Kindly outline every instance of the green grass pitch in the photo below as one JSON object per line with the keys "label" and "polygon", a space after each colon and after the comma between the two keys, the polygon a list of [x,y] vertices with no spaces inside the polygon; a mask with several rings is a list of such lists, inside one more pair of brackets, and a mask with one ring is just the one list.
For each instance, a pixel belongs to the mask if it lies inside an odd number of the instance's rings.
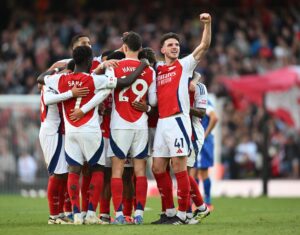
{"label": "green grass pitch", "polygon": [[183,225],[179,226],[169,225],[150,225],[150,222],[158,218],[158,214],[160,207],[160,202],[158,198],[149,198],[147,202],[147,207],[151,209],[145,212],[145,224],[140,226],[130,225],[121,226],[115,225],[84,225],[80,226],[68,225],[47,225],[48,214],[47,203],[46,199],[35,198],[37,199],[7,195],[5,196],[0,196],[0,235],[55,235],[59,234],[68,235],[80,234],[97,235],[107,235],[111,234],[116,235],[139,235],[156,234],[161,235],[168,234],[177,235],[175,234],[185,235],[208,234],[208,235],[219,234],[249,234],[253,235],[264,234],[279,235],[294,234],[292,235],[300,234],[300,199],[276,199],[260,198],[252,199],[230,198],[220,198],[214,199],[215,210],[201,224],[195,225]]}

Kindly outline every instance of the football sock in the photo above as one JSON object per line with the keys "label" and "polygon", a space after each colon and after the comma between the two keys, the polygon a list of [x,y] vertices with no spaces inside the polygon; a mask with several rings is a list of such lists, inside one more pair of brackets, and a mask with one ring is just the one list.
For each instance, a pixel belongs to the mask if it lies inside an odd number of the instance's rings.
{"label": "football sock", "polygon": [[138,176],[140,177],[136,177],[136,210],[140,210],[144,211],[145,203],[146,205],[147,191],[148,184],[147,182],[147,178],[144,176]]}
{"label": "football sock", "polygon": [[204,186],[205,199],[204,200],[206,204],[211,204],[211,193],[210,195],[211,189],[211,182],[210,178],[206,178],[203,182]]}
{"label": "football sock", "polygon": [[89,192],[88,192],[91,179],[91,175],[84,175],[82,176],[81,189],[81,197],[82,211],[87,211],[88,209],[89,196]]}
{"label": "football sock", "polygon": [[123,182],[121,178],[112,178],[111,181],[111,190],[113,203],[116,214],[116,217],[120,216],[118,215],[123,215],[122,208],[122,202],[123,186]]}
{"label": "football sock", "polygon": [[178,211],[186,213],[187,209],[188,209],[189,203],[190,186],[189,177],[187,171],[183,171],[181,172],[175,173],[175,176],[177,180],[178,190],[177,189],[178,205]]}
{"label": "football sock", "polygon": [[48,180],[48,186],[47,191],[48,203],[50,215],[51,216],[53,217],[58,215],[59,213],[59,182],[58,178],[54,177],[55,176],[50,176]]}
{"label": "football sock", "polygon": [[96,211],[100,196],[101,193],[103,189],[104,174],[100,171],[95,171],[97,172],[93,172],[92,175],[89,187],[89,203],[88,210],[92,211]]}
{"label": "football sock", "polygon": [[166,213],[168,210],[169,209],[173,209],[175,208],[173,198],[173,192],[172,187],[173,189],[172,181],[171,176],[170,178],[169,172],[165,172],[158,174],[154,174],[157,184],[157,186],[161,194],[162,200],[165,205]]}
{"label": "football sock", "polygon": [[195,203],[196,207],[198,207],[202,205],[203,204],[203,200],[201,195],[199,189],[198,185],[194,178],[191,176],[189,176],[190,185],[191,187],[190,196],[193,202]]}
{"label": "football sock", "polygon": [[124,198],[122,199],[123,205],[123,212],[124,216],[131,216],[132,212],[133,204],[133,200],[132,198],[126,199],[128,198]]}
{"label": "football sock", "polygon": [[75,173],[69,173],[68,182],[68,190],[70,197],[72,205],[74,215],[76,213],[80,213],[80,205],[79,188],[80,190],[79,183],[80,175],[79,175]]}
{"label": "football sock", "polygon": [[111,198],[107,199],[103,197],[101,197],[100,202],[100,214],[110,214],[110,199]]}

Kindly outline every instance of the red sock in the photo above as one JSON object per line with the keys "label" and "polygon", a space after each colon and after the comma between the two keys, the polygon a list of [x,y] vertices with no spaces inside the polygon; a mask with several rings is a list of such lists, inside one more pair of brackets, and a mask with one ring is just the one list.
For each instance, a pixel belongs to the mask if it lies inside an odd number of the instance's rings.
{"label": "red sock", "polygon": [[194,178],[195,177],[189,176],[190,185],[191,187],[190,196],[192,200],[195,204],[198,207],[202,205],[204,203],[203,200],[202,196],[201,196],[199,188],[197,183]]}
{"label": "red sock", "polygon": [[81,189],[81,197],[82,211],[87,211],[88,209],[89,196],[89,192],[88,192],[91,179],[91,175],[84,175],[82,176]]}
{"label": "red sock", "polygon": [[80,175],[73,173],[69,173],[68,180],[68,190],[70,197],[72,205],[73,211],[73,213],[80,213],[80,205],[79,188],[80,190],[79,183]]}
{"label": "red sock", "polygon": [[101,197],[100,202],[100,214],[110,214],[110,199],[111,198],[107,199],[103,197]]}
{"label": "red sock", "polygon": [[72,207],[70,198],[68,192],[67,183],[67,179],[64,179],[63,182],[64,198],[64,211],[67,212],[72,212]]}
{"label": "red sock", "polygon": [[133,204],[133,200],[132,198],[126,199],[128,198],[124,198],[122,199],[123,207],[123,212],[124,216],[131,216],[132,212]]}
{"label": "red sock", "polygon": [[96,211],[100,196],[101,192],[102,192],[103,188],[104,175],[103,172],[97,171],[95,172],[93,172],[92,175],[89,187],[89,205],[88,210],[95,211]]}
{"label": "red sock", "polygon": [[165,205],[165,209],[171,209],[175,207],[174,205],[173,196],[173,191],[172,180],[168,172],[163,172],[165,173],[155,174],[154,174],[157,184],[157,186],[161,194],[162,200]]}
{"label": "red sock", "polygon": [[148,185],[147,178],[144,176],[136,177],[136,209],[139,210],[144,210],[145,205],[146,203],[147,193],[147,189]]}
{"label": "red sock", "polygon": [[178,210],[184,212],[186,212],[188,208],[189,204],[189,200],[190,186],[189,177],[187,171],[183,171],[181,172],[175,173],[175,176],[177,180],[177,184],[178,190],[177,188],[178,204]]}
{"label": "red sock", "polygon": [[50,215],[58,215],[59,213],[59,182],[58,178],[54,177],[55,176],[50,176],[48,180],[48,186],[47,191],[48,203]]}
{"label": "red sock", "polygon": [[64,179],[61,178],[57,180],[59,180],[59,213],[63,213],[64,211],[64,196],[65,190]]}
{"label": "red sock", "polygon": [[111,188],[112,198],[114,206],[115,211],[118,212],[118,211],[122,211],[122,202],[123,186],[123,182],[121,178],[112,178],[111,181]]}

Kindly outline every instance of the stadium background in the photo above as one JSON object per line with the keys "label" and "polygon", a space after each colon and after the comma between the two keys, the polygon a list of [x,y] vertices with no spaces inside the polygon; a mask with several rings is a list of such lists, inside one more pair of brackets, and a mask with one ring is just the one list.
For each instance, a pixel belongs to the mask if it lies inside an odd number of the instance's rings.
{"label": "stadium background", "polygon": [[[39,189],[46,189],[47,174],[38,141],[39,119],[39,101],[36,80],[37,75],[49,67],[55,61],[70,57],[69,43],[72,36],[82,32],[90,35],[95,56],[108,49],[117,49],[121,44],[120,37],[124,31],[132,30],[141,34],[144,40],[143,45],[152,47],[159,56],[159,38],[164,32],[174,31],[181,35],[181,54],[185,55],[191,52],[199,42],[201,35],[201,29],[198,17],[199,13],[208,12],[212,15],[213,22],[211,47],[205,59],[199,63],[197,69],[202,75],[210,93],[213,97],[220,119],[216,132],[218,147],[215,158],[217,163],[212,172],[214,176],[213,195],[242,196],[260,196],[263,192],[261,177],[270,178],[269,194],[276,196],[300,196],[299,178],[300,152],[299,126],[296,120],[292,123],[282,116],[267,115],[267,105],[248,102],[247,95],[236,97],[228,89],[226,81],[236,80],[245,75],[261,75],[277,69],[300,64],[300,3],[296,1],[247,0],[243,1],[199,0],[183,1],[179,0],[157,1],[146,1],[112,0],[108,1],[84,0],[70,1],[46,0],[24,1],[1,1],[0,38],[1,42],[0,61],[0,193],[22,193],[27,196],[30,191],[34,197]],[[296,92],[296,102],[291,110],[299,113],[299,87]],[[297,72],[296,83],[283,90],[286,92],[300,85]],[[282,73],[278,79],[284,80],[286,74]],[[291,107],[291,103],[280,103],[286,107]]]}

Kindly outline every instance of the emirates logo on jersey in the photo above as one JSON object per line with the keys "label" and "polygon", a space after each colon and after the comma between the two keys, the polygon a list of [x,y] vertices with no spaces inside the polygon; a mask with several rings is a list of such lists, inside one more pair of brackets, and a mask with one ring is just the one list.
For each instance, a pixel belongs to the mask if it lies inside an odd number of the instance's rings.
{"label": "emirates logo on jersey", "polygon": [[157,78],[157,86],[163,85],[171,82],[173,77],[177,76],[176,75],[176,72],[174,71],[175,72],[171,72],[166,74],[158,75]]}

